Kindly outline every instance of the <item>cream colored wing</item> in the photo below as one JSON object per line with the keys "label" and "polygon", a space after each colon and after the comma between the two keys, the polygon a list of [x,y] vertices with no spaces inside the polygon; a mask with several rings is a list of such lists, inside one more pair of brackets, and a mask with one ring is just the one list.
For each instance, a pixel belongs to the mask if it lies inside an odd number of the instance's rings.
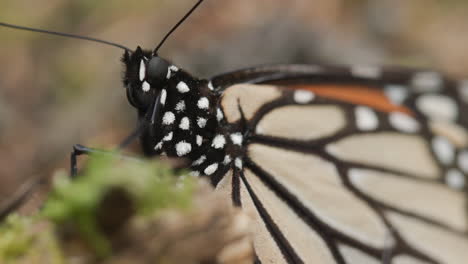
{"label": "cream colored wing", "polygon": [[432,122],[417,120],[407,114],[382,112],[368,107],[322,97],[307,91],[287,89],[266,85],[234,85],[225,90],[220,105],[230,129],[244,122],[243,152],[237,153],[238,162],[219,181],[216,188],[248,212],[252,220],[252,231],[258,261],[262,263],[381,263],[386,260],[395,263],[464,263],[468,258],[468,243],[464,193],[460,189],[465,178],[463,159],[468,156],[461,142],[465,132],[460,126],[448,121]]}

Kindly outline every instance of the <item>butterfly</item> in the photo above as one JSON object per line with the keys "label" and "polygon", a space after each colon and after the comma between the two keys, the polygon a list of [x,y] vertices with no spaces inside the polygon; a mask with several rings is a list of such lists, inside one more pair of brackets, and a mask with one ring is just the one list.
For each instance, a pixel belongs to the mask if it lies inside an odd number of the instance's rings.
{"label": "butterfly", "polygon": [[383,255],[389,251],[391,263],[461,263],[467,256],[467,247],[464,184],[468,163],[466,121],[461,114],[466,105],[460,94],[468,88],[433,72],[417,72],[381,69],[372,67],[328,67],[308,65],[276,65],[251,68],[220,75],[207,80],[198,79],[151,52],[138,49],[131,54],[126,53],[123,60],[127,68],[124,81],[129,101],[138,111],[140,119],[157,116],[142,134],[142,145],[148,155],[165,155],[190,159],[193,176],[207,177],[218,191],[223,192],[235,205],[246,209],[252,218],[255,249],[259,263],[379,263]]}
{"label": "butterfly", "polygon": [[251,219],[251,230],[258,263],[463,263],[468,257],[467,221],[465,207],[465,182],[468,171],[468,120],[463,114],[467,109],[468,83],[449,79],[436,72],[361,66],[343,67],[312,65],[272,65],[249,68],[223,74],[207,79],[199,79],[158,55],[158,50],[163,41],[152,51],[127,49],[122,59],[125,65],[124,85],[129,103],[137,110],[140,125],[138,131],[144,153],[149,156],[164,155],[189,159],[193,176],[206,178],[237,207],[242,208]]}

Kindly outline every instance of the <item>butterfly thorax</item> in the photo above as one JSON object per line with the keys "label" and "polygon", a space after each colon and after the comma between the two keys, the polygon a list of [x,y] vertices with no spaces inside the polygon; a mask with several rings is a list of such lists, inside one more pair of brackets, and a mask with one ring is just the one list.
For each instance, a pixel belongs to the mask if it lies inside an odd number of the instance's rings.
{"label": "butterfly thorax", "polygon": [[140,122],[148,122],[141,136],[143,150],[146,155],[151,155],[165,154],[170,157],[180,157],[190,159],[195,174],[201,174],[210,175],[220,170],[224,167],[230,166],[232,159],[228,153],[232,152],[233,145],[241,145],[233,143],[229,129],[219,124],[223,121],[223,113],[219,106],[220,95],[207,80],[202,80],[195,78],[188,73],[159,57],[138,48],[134,53],[124,55],[123,61],[127,67],[124,77],[124,84],[127,90],[127,96],[129,101],[138,111]]}

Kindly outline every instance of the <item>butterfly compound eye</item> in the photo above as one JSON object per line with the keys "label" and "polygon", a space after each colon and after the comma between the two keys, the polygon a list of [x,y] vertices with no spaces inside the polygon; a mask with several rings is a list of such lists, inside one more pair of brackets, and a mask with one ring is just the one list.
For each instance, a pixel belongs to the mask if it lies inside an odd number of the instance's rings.
{"label": "butterfly compound eye", "polygon": [[165,60],[159,57],[153,57],[149,62],[147,72],[148,76],[152,79],[156,79],[161,80],[166,79],[166,78],[170,64]]}

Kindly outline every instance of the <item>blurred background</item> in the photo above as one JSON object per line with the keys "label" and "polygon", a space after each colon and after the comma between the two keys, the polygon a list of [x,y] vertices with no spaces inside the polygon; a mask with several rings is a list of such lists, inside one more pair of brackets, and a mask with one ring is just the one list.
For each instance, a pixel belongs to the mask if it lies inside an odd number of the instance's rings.
{"label": "blurred background", "polygon": [[[272,63],[319,63],[396,65],[437,69],[459,79],[468,75],[468,1],[456,0],[383,0],[375,1],[357,0],[353,1],[339,0],[206,0],[199,8],[167,42],[160,51],[161,55],[197,76],[207,78],[219,73],[253,65]],[[134,128],[136,114],[127,102],[121,80],[123,66],[120,61],[123,52],[119,49],[90,42],[4,28],[0,28],[0,202],[11,196],[20,184],[30,177],[50,177],[57,168],[69,168],[69,154],[73,144],[80,143],[85,145],[111,149]],[[23,0],[0,0],[0,21],[21,25],[95,37],[119,43],[134,49],[138,45],[151,50],[164,35],[196,1],[192,0],[143,0],[137,1],[51,0],[45,1]]]}

